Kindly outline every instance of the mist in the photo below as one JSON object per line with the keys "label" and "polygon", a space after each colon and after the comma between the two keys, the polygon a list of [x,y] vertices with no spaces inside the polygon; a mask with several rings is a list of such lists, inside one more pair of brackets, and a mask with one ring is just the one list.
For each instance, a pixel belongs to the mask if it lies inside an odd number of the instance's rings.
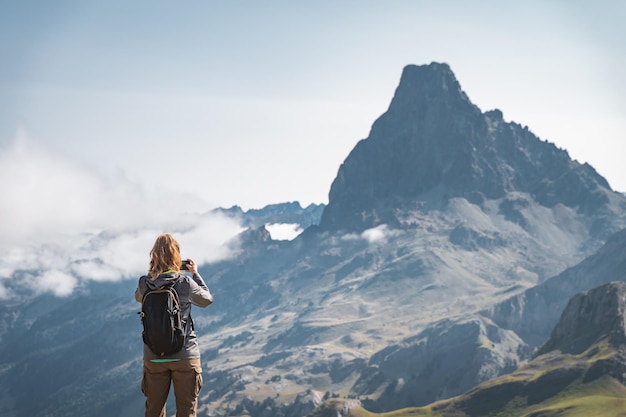
{"label": "mist", "polygon": [[[51,292],[58,296],[67,296],[87,281],[118,281],[124,279],[136,279],[148,270],[149,252],[156,237],[162,233],[172,233],[181,245],[181,255],[185,258],[192,258],[200,265],[228,258],[237,248],[225,244],[242,231],[242,226],[233,219],[211,212],[207,203],[192,195],[186,195],[178,191],[155,187],[148,188],[128,180],[121,171],[114,177],[104,177],[78,161],[72,160],[32,139],[21,130],[12,141],[0,149],[0,191],[3,197],[0,205],[0,298],[7,298],[25,290],[37,293]],[[168,169],[167,162],[162,164],[156,159],[155,169]]]}

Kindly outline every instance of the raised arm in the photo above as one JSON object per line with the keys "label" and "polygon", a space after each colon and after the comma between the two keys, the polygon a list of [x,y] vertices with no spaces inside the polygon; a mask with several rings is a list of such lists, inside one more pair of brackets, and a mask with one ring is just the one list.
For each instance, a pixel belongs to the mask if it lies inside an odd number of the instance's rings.
{"label": "raised arm", "polygon": [[201,276],[197,273],[192,274],[192,280],[190,280],[190,299],[191,303],[200,307],[206,307],[213,302],[213,297],[208,287]]}

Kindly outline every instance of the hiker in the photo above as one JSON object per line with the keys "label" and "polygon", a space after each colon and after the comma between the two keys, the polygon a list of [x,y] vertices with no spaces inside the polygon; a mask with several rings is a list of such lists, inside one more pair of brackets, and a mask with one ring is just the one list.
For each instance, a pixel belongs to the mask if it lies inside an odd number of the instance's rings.
{"label": "hiker", "polygon": [[[146,397],[145,417],[166,417],[166,402],[171,384],[173,383],[176,402],[176,417],[189,417],[196,416],[198,398],[202,385],[202,374],[199,345],[191,316],[191,304],[206,308],[213,300],[211,292],[198,272],[196,263],[191,259],[181,260],[179,243],[169,233],[158,236],[150,253],[149,275],[140,276],[134,299],[142,303],[142,320],[152,311],[160,311],[158,305],[151,310],[145,310],[149,298],[153,304],[157,297],[153,294],[158,293],[169,295],[176,294],[180,308],[179,320],[182,324],[180,334],[185,335],[178,347],[162,352],[154,352],[146,343],[151,330],[147,328],[147,321],[144,321],[144,342],[142,391]],[[181,273],[181,267],[192,275]],[[155,291],[151,296],[145,294]],[[170,288],[174,290],[158,291]],[[164,315],[168,315],[166,308]]]}

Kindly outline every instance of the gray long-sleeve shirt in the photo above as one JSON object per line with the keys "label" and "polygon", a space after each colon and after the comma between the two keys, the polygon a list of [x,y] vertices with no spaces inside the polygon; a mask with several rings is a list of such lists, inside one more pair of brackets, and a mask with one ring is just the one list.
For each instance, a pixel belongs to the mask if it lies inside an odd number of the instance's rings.
{"label": "gray long-sleeve shirt", "polygon": [[[203,308],[209,306],[213,301],[213,297],[209,289],[202,278],[199,274],[194,274],[190,276],[176,272],[167,272],[160,275],[154,281],[147,275],[139,278],[138,286],[135,293],[135,299],[141,303],[146,292],[150,289],[155,289],[175,281],[174,288],[178,294],[181,308],[181,317],[184,322],[188,322],[190,317],[192,304]],[[185,345],[180,351],[172,355],[162,358],[153,353],[148,346],[144,344],[144,360],[163,359],[192,359],[200,357],[200,351],[198,345],[196,332],[192,325],[187,325]]]}

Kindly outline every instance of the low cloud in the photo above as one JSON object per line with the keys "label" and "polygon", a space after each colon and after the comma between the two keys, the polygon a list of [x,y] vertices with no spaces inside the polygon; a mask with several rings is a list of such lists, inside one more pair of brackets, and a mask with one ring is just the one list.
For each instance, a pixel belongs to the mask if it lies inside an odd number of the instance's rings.
{"label": "low cloud", "polygon": [[265,227],[270,234],[273,240],[292,240],[298,236],[303,230],[299,224],[277,223],[267,224],[266,223]]}
{"label": "low cloud", "polygon": [[391,229],[385,224],[383,224],[372,228],[365,230],[359,234],[353,233],[349,233],[342,236],[341,239],[345,241],[360,241],[364,240],[368,243],[373,245],[382,244],[386,243],[389,238],[399,235],[401,231]]}
{"label": "low cloud", "polygon": [[388,228],[388,226],[383,224],[378,226],[374,228],[368,229],[361,233],[361,237],[371,244],[379,244],[386,243],[389,238],[399,233]]}
{"label": "low cloud", "polygon": [[150,251],[156,237],[163,232],[172,233],[181,245],[182,255],[203,264],[227,258],[232,254],[225,244],[243,229],[235,220],[218,214],[210,214],[205,203],[192,197],[181,195],[165,190],[148,190],[129,181],[122,175],[116,178],[102,178],[89,169],[54,153],[20,133],[12,144],[0,150],[0,215],[0,298],[9,297],[14,290],[26,287],[36,293],[51,292],[60,296],[69,295],[78,286],[87,281],[113,281],[137,277],[147,271]]}

